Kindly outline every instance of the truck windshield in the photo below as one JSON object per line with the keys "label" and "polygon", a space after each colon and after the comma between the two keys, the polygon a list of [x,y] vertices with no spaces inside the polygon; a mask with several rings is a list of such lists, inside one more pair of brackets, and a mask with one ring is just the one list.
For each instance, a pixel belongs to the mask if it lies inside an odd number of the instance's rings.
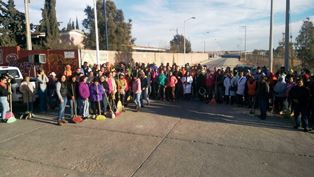
{"label": "truck windshield", "polygon": [[20,78],[20,76],[18,70],[0,70],[0,75],[5,74],[7,74],[13,77],[14,78]]}

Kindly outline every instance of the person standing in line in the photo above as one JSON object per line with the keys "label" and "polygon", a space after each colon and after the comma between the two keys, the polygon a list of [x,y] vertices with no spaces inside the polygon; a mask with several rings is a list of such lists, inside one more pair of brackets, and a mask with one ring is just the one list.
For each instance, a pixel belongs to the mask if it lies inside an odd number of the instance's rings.
{"label": "person standing in line", "polygon": [[170,72],[169,74],[168,87],[170,88],[171,96],[169,99],[174,102],[176,99],[176,84],[178,83],[178,79],[176,77],[173,73],[174,72]]}
{"label": "person standing in line", "polygon": [[148,96],[149,90],[149,81],[147,77],[144,72],[145,71],[141,71],[140,74],[141,86],[142,90],[141,97],[141,106],[144,107],[144,101],[142,100],[146,100],[148,106],[150,104],[149,95]]}
{"label": "person standing in line", "polygon": [[294,103],[294,112],[295,124],[294,128],[297,129],[299,129],[301,125],[300,114],[301,116],[302,121],[302,125],[303,127],[305,132],[307,132],[311,130],[309,127],[308,118],[308,112],[307,112],[310,105],[310,91],[304,86],[303,79],[299,78],[297,81],[297,85],[291,89],[290,94],[290,96],[292,100]]}
{"label": "person standing in line", "polygon": [[121,101],[123,106],[125,105],[125,100],[127,85],[128,85],[126,80],[125,77],[124,73],[120,73],[119,76],[119,77],[116,82],[117,84],[117,96],[118,100],[120,100]]}
{"label": "person standing in line", "polygon": [[104,91],[103,89],[103,94],[102,109],[104,115],[106,115],[107,111],[107,108],[109,104],[109,97],[108,99],[109,91],[109,86],[107,82],[108,78],[104,76],[101,76],[100,79],[100,83],[103,87]]}
{"label": "person standing in line", "polygon": [[103,101],[104,88],[102,84],[99,84],[99,79],[97,78],[95,78],[90,86],[90,99],[92,104],[91,105],[94,116],[96,119],[96,115],[101,115],[101,112],[99,104]]}
{"label": "person standing in line", "polygon": [[229,73],[227,73],[227,77],[225,77],[224,81],[223,85],[224,84],[225,91],[224,98],[226,104],[229,104],[230,102],[231,96],[230,92],[231,92],[230,88],[231,90],[231,84],[232,86],[231,79],[232,81],[231,74]]}
{"label": "person standing in line", "polygon": [[47,87],[48,101],[48,105],[50,110],[54,110],[57,106],[58,104],[58,100],[56,92],[56,84],[58,80],[56,77],[56,75],[53,71],[52,73],[50,73],[49,77],[49,81]]}
{"label": "person standing in line", "polygon": [[9,93],[8,89],[7,80],[5,76],[0,76],[0,104],[2,109],[1,113],[0,122],[3,122],[5,117],[5,115],[10,109],[10,107],[8,101],[8,97]]}
{"label": "person standing in line", "polygon": [[20,91],[23,95],[23,103],[27,105],[27,109],[26,112],[29,113],[33,113],[33,106],[35,91],[35,85],[30,82],[30,77],[28,76],[26,76],[24,80],[21,84],[19,90],[20,88]]}
{"label": "person standing in line", "polygon": [[141,92],[142,94],[141,85],[141,81],[137,74],[137,73],[133,75],[132,89],[133,93],[134,96],[133,96],[135,104],[136,104],[136,110],[137,112],[140,111],[141,105]]}
{"label": "person standing in line", "polygon": [[80,107],[79,111],[81,116],[85,119],[89,118],[90,114],[89,113],[89,102],[90,92],[89,87],[87,83],[87,77],[83,76],[80,80],[81,82],[79,84],[79,91],[80,103]]}
{"label": "person standing in line", "polygon": [[245,90],[246,86],[247,78],[245,77],[243,72],[240,72],[239,78],[237,82],[237,90],[236,92],[238,104],[239,106],[243,106],[244,102]]}
{"label": "person standing in line", "polygon": [[165,101],[166,95],[165,96],[166,92],[166,87],[167,77],[164,72],[164,70],[160,70],[160,74],[159,74],[157,79],[158,81],[158,86],[159,98],[164,101]]}
{"label": "person standing in line", "polygon": [[40,70],[38,73],[37,79],[39,83],[39,87],[38,91],[39,97],[39,101],[40,105],[39,106],[40,112],[47,112],[47,84],[49,81],[49,80],[44,71],[45,70]]}
{"label": "person standing in line", "polygon": [[268,101],[269,97],[270,89],[269,85],[267,81],[267,77],[264,75],[263,74],[260,78],[260,79],[257,90],[258,100],[260,111],[260,118],[263,120],[265,120],[267,115]]}
{"label": "person standing in line", "polygon": [[67,104],[68,98],[68,87],[66,77],[65,75],[62,75],[59,82],[57,82],[56,87],[56,92],[60,103],[59,108],[58,121],[58,125],[62,126],[62,125],[66,123],[65,118],[65,108]]}
{"label": "person standing in line", "polygon": [[286,111],[286,107],[284,106],[286,101],[286,95],[287,85],[283,77],[279,77],[279,78],[273,89],[275,97],[274,103],[275,107],[274,112],[277,113],[283,114],[284,111]]}
{"label": "person standing in line", "polygon": [[185,99],[190,100],[192,95],[192,90],[193,78],[188,70],[185,75],[185,76],[182,77],[181,80],[183,87],[184,97]]}
{"label": "person standing in line", "polygon": [[250,110],[250,114],[254,114],[255,110],[255,100],[256,100],[255,98],[257,85],[255,80],[254,79],[252,75],[251,76],[250,74],[249,79],[247,82],[247,88],[248,102]]}
{"label": "person standing in line", "polygon": [[75,111],[77,111],[77,103],[78,95],[77,90],[78,92],[78,86],[77,77],[74,75],[73,74],[70,78],[68,86],[68,100],[70,101],[71,113],[71,117],[75,116]]}

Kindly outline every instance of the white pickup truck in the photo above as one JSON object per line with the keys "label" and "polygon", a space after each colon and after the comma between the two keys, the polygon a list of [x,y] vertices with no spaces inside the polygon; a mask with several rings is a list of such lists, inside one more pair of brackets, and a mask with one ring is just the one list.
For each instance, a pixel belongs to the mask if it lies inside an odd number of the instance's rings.
{"label": "white pickup truck", "polygon": [[[5,74],[9,75],[11,77],[12,95],[12,101],[15,102],[21,102],[23,99],[22,93],[19,91],[19,87],[21,83],[23,80],[23,76],[19,68],[10,66],[0,66],[0,75]],[[35,85],[33,86],[36,86],[36,82],[31,82]]]}

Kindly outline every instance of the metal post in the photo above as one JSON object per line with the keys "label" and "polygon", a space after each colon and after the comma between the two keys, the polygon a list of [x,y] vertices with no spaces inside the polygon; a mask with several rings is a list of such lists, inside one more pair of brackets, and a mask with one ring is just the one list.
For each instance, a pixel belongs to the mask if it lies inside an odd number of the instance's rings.
{"label": "metal post", "polygon": [[243,32],[245,32],[244,35],[244,57],[246,62],[246,57],[247,43],[247,26],[246,25],[244,26],[240,26],[243,27],[245,31]]}
{"label": "metal post", "polygon": [[106,37],[105,35],[106,39],[106,50],[109,50],[109,46],[108,31],[108,24],[107,11],[106,6],[107,8],[107,3],[106,5],[107,0],[104,0],[103,2],[104,6],[103,4],[104,8],[105,22],[105,31],[106,35],[105,33]]}
{"label": "metal post", "polygon": [[[186,31],[185,26],[186,28],[186,22],[192,19],[195,19],[197,17],[191,17],[187,19],[184,21],[184,54],[186,54],[186,37],[185,34],[186,36]],[[185,55],[184,56],[185,58]]]}
{"label": "metal post", "polygon": [[273,71],[273,21],[274,23],[273,16],[273,0],[271,0],[271,7],[270,22],[270,29],[269,44],[269,68],[272,73]]}
{"label": "metal post", "polygon": [[98,24],[97,9],[97,4],[96,0],[94,0],[94,10],[95,26],[96,42],[96,58],[97,64],[100,68],[99,57],[99,43]]}
{"label": "metal post", "polygon": [[185,25],[186,21],[184,21],[184,37],[183,35],[184,39],[184,56],[185,58],[186,50],[186,41],[185,36],[186,38],[185,34],[186,35]]}
{"label": "metal post", "polygon": [[246,62],[246,58],[247,44],[247,26],[245,26],[245,46],[244,50],[245,60]]}
{"label": "metal post", "polygon": [[285,35],[285,67],[286,71],[289,71],[290,69],[289,52],[289,35],[290,37],[289,32],[290,16],[290,0],[286,0],[286,18]]}
{"label": "metal post", "polygon": [[32,50],[32,45],[31,36],[30,27],[29,12],[29,6],[30,0],[24,0],[25,15],[26,23],[26,32],[27,46],[27,50]]}

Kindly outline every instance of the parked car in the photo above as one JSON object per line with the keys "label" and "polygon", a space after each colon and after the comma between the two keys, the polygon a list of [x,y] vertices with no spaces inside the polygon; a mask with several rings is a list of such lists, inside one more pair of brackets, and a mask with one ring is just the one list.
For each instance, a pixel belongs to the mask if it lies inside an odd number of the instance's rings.
{"label": "parked car", "polygon": [[[20,85],[23,80],[24,79],[22,74],[19,68],[18,67],[6,66],[0,66],[0,75],[6,74],[7,75],[11,78],[12,97],[12,101],[15,102],[21,102],[23,99],[22,93],[19,90]],[[31,81],[34,85],[36,88],[36,81],[32,79]]]}

